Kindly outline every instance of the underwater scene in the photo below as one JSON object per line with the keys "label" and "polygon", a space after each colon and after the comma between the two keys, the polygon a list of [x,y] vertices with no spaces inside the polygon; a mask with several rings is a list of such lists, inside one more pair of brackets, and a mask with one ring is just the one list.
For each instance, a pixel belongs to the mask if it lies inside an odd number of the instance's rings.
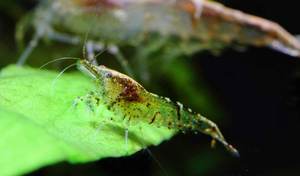
{"label": "underwater scene", "polygon": [[300,176],[298,130],[300,126],[298,84],[300,76],[300,28],[297,18],[298,7],[296,1],[204,0],[28,0],[2,1],[0,6],[0,176],[53,176],[57,175],[74,176],[288,176]]}

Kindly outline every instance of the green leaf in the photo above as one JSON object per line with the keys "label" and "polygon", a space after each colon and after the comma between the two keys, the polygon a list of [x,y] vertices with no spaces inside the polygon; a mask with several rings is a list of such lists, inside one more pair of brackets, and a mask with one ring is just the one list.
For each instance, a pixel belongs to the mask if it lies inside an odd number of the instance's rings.
{"label": "green leaf", "polygon": [[57,72],[46,71],[25,67],[9,66],[0,72],[0,132],[1,137],[0,146],[0,175],[20,175],[34,170],[43,166],[63,161],[67,161],[73,163],[79,163],[93,161],[107,157],[117,157],[130,155],[150,145],[157,145],[163,141],[173,136],[175,132],[163,127],[158,128],[142,121],[140,123],[128,127],[129,131],[128,142],[126,145],[125,134],[126,123],[111,121],[110,118],[114,116],[113,112],[100,104],[94,112],[86,102],[82,101],[77,97],[82,97],[86,95],[97,87],[93,81],[78,72],[70,73],[66,73],[59,77]]}

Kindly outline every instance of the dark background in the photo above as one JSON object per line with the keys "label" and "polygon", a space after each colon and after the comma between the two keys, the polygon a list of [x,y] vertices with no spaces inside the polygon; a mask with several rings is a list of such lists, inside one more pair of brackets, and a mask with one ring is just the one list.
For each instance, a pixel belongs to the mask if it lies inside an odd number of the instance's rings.
{"label": "dark background", "polygon": [[[226,152],[219,144],[216,149],[209,149],[209,138],[203,135],[185,134],[180,134],[156,147],[149,148],[155,159],[149,154],[148,150],[141,151],[130,157],[123,158],[105,159],[97,162],[78,165],[63,163],[43,168],[29,175],[164,175],[164,171],[169,175],[195,175],[218,176],[295,176],[300,175],[300,156],[299,131],[300,127],[299,110],[299,97],[296,93],[298,88],[296,84],[299,80],[300,64],[299,59],[290,57],[273,51],[267,48],[250,48],[244,52],[239,52],[229,49],[223,52],[221,56],[217,57],[206,52],[195,55],[191,61],[196,69],[201,65],[201,74],[205,79],[214,93],[225,112],[226,124],[220,128],[228,139],[232,143],[239,149],[241,157],[236,159]],[[237,9],[278,22],[293,34],[300,33],[299,16],[299,6],[295,0],[275,1],[245,0],[223,0],[222,3]],[[34,7],[36,1],[14,1],[15,12],[10,11],[3,5],[0,12],[0,33],[2,50],[0,56],[6,55],[15,58],[16,48],[13,41],[15,22],[21,17],[15,13],[22,14]],[[1,60],[1,67],[15,60]]]}

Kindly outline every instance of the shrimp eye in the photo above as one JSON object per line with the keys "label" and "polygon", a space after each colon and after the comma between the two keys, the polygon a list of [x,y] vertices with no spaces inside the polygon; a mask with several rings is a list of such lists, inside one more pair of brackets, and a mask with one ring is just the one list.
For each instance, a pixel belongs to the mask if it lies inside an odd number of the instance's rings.
{"label": "shrimp eye", "polygon": [[108,72],[107,72],[103,75],[107,78],[111,78],[112,77],[112,73]]}

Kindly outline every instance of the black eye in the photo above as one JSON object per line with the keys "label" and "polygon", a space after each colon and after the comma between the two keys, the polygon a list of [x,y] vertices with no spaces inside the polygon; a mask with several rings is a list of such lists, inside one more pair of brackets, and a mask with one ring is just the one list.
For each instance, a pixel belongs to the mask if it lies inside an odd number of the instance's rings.
{"label": "black eye", "polygon": [[103,75],[107,78],[111,78],[112,77],[112,73],[108,72],[107,72]]}

